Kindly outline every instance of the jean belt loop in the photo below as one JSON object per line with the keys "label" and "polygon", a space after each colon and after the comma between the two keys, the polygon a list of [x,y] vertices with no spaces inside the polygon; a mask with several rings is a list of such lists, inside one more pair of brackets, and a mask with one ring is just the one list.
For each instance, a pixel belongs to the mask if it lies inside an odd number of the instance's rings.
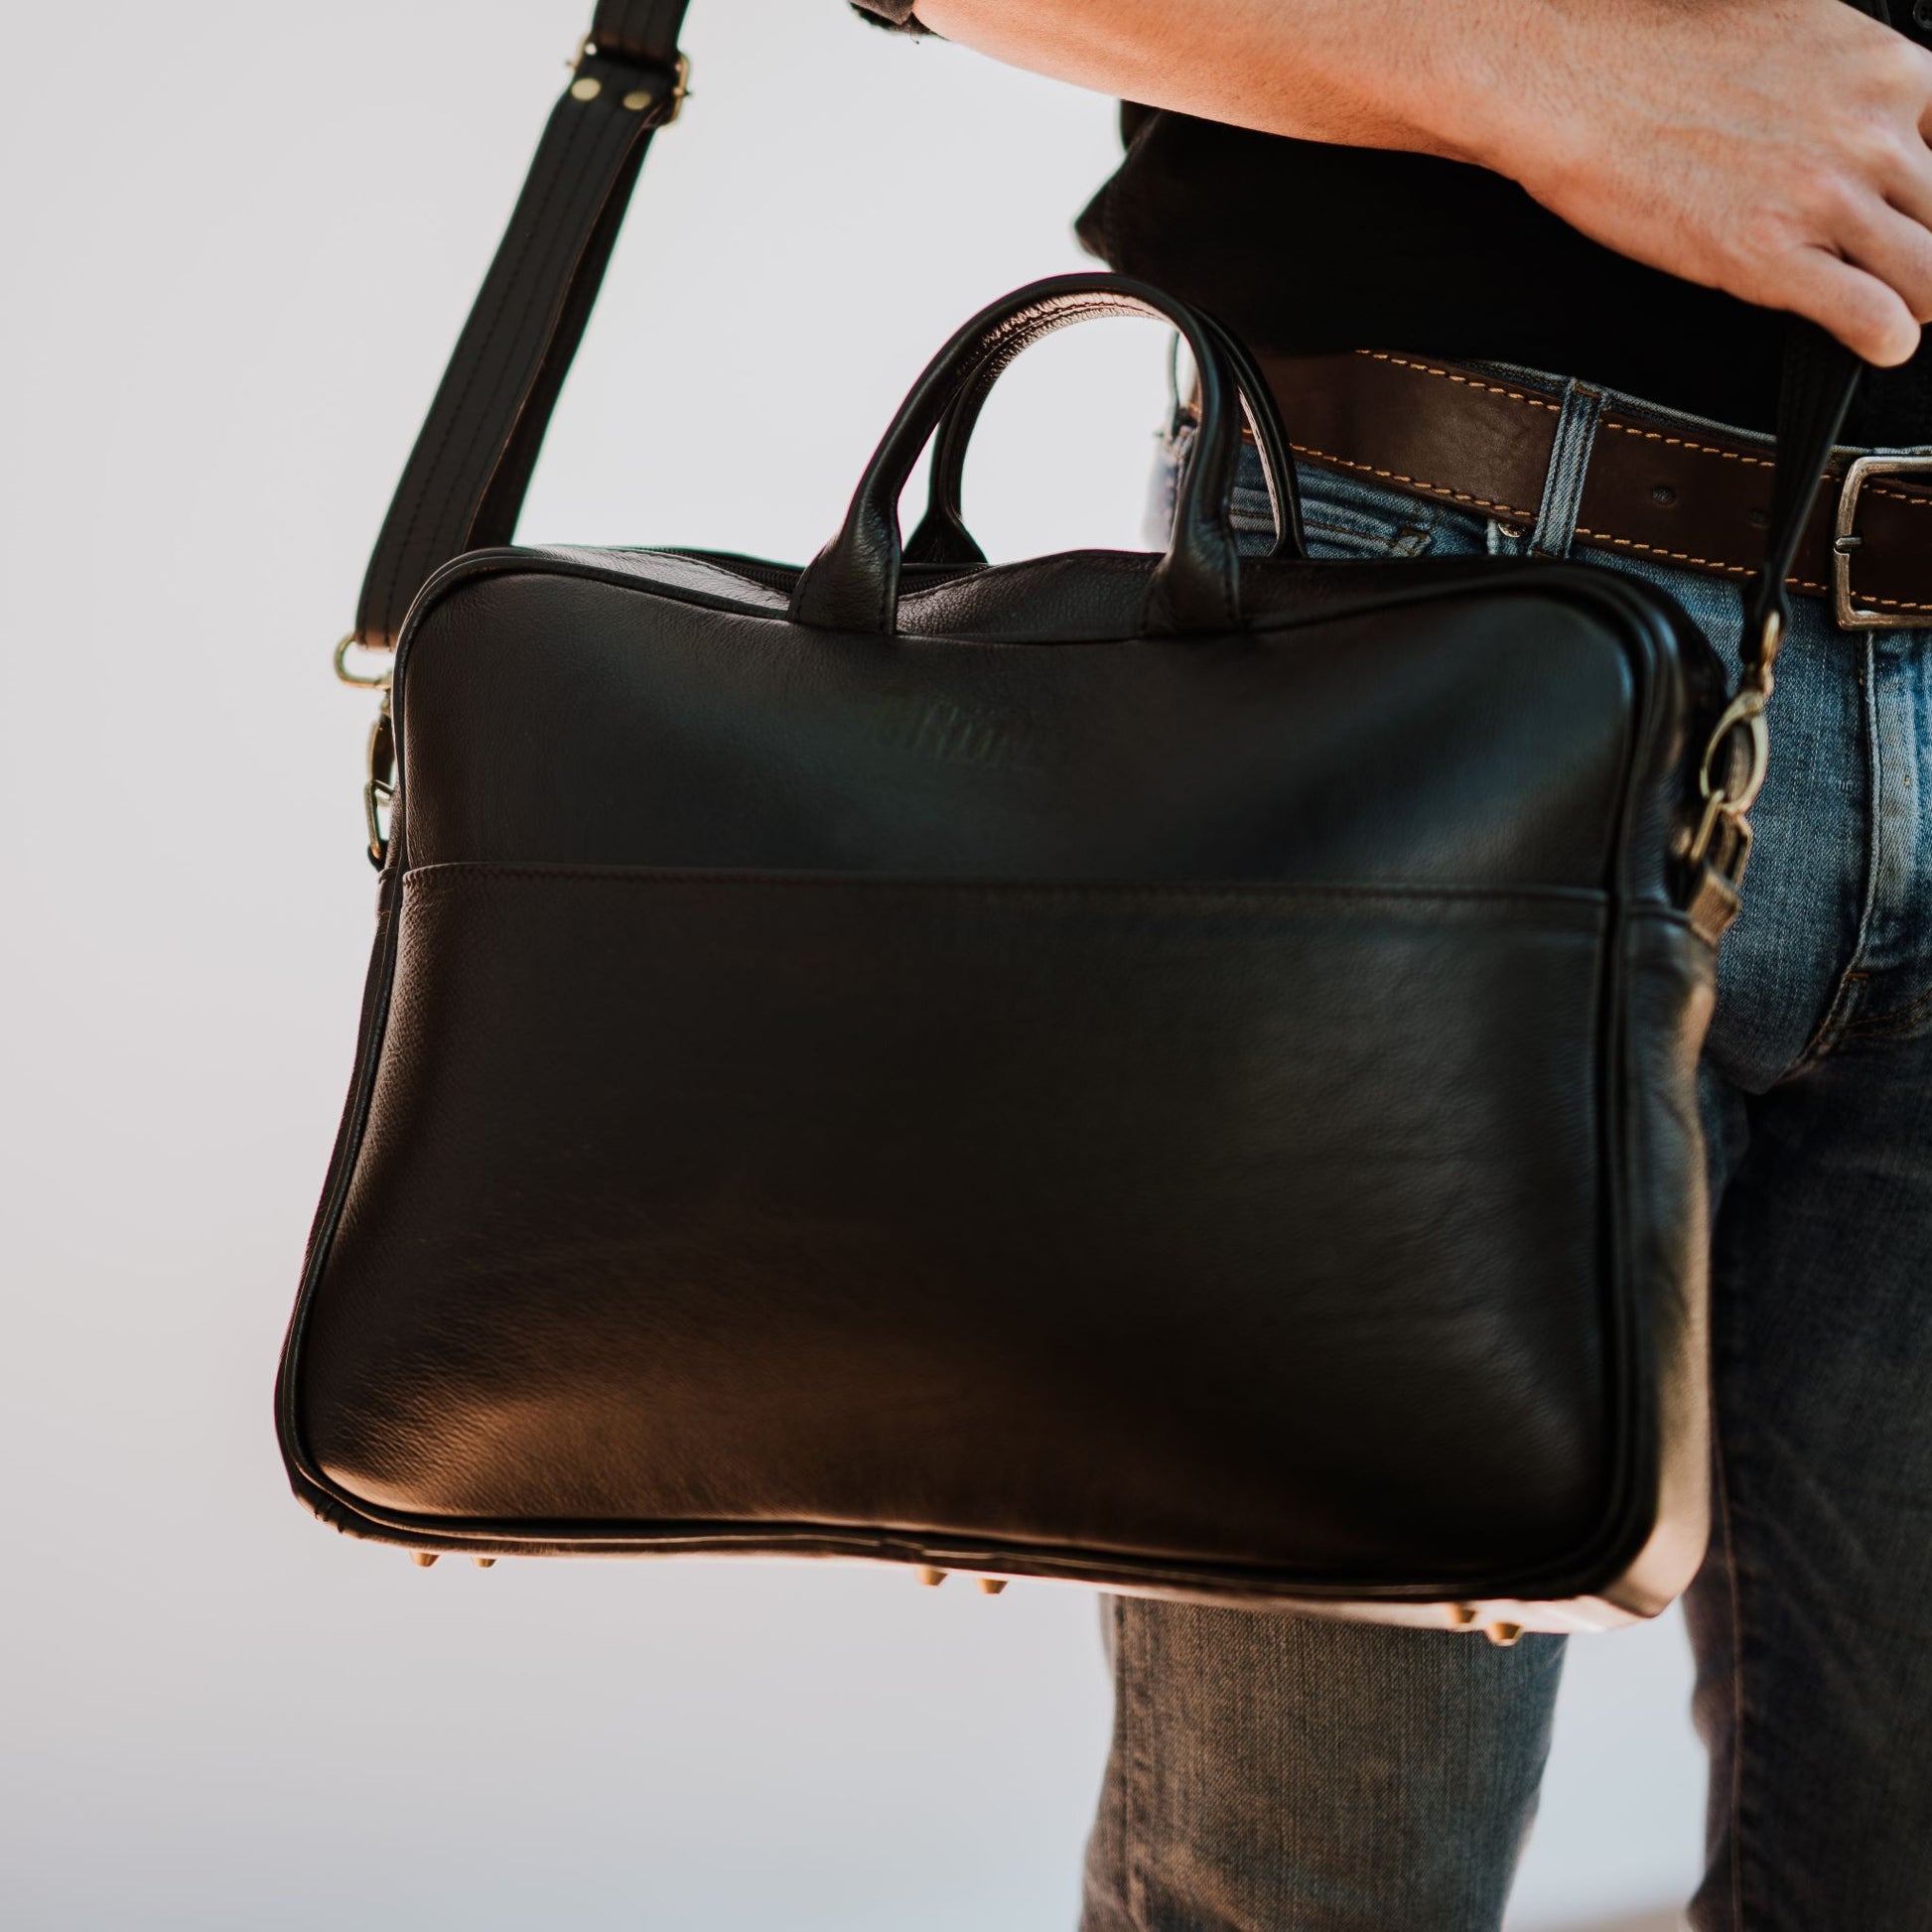
{"label": "jean belt loop", "polygon": [[1538,516],[1529,547],[1533,554],[1554,558],[1567,558],[1572,546],[1586,479],[1604,400],[1602,391],[1573,378],[1566,383]]}

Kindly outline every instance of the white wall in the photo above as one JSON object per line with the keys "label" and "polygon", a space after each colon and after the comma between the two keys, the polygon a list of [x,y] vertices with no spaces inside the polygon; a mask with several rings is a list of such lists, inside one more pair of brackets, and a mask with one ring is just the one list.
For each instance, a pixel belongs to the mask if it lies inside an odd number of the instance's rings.
{"label": "white wall", "polygon": [[[1066,1927],[1107,1711],[1085,1597],[1019,1586],[1000,1601],[835,1569],[445,1564],[430,1573],[322,1531],[286,1497],[269,1422],[273,1363],[345,1077],[373,885],[359,848],[359,758],[368,705],[331,682],[326,653],[348,621],[367,544],[587,12],[583,0],[336,0],[329,6],[99,0],[7,11],[0,27],[0,189],[8,282],[0,314],[0,633],[5,653],[4,1344],[0,1359],[5,1574],[0,1583],[0,1917],[23,1932],[289,1932],[340,1926],[804,1928]],[[794,558],[817,547],[905,382],[956,322],[1004,287],[1077,262],[1068,216],[1111,164],[1111,108],[948,51],[870,34],[831,0],[698,0],[691,111],[658,145],[530,499],[526,535],[723,544]],[[1678,1640],[1669,1628],[1587,1646],[1523,1895],[1526,1928],[1667,1898],[1694,1864],[1698,1797]],[[1135,538],[1165,350],[1154,330],[1116,325],[1061,339],[1028,359],[992,416],[970,502],[996,554]]]}

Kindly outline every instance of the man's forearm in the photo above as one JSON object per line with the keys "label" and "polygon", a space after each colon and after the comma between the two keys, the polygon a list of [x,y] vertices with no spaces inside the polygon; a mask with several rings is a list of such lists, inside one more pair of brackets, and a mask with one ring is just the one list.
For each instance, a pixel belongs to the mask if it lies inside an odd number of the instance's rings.
{"label": "man's forearm", "polygon": [[1509,176],[1587,234],[1637,259],[1756,302],[1812,315],[1872,360],[1894,364],[1911,354],[1932,309],[1932,57],[1837,0],[920,0],[919,18],[939,33],[1015,65],[1127,98],[1269,132],[1354,145],[1400,148],[1473,161]]}
{"label": "man's forearm", "polygon": [[1457,35],[1445,26],[1462,12],[1474,19],[1520,10],[1521,0],[1479,0],[1475,6],[1417,6],[1413,0],[1223,0],[1209,8],[1194,0],[922,0],[918,17],[937,32],[1007,62],[1099,91],[1267,132],[1350,145],[1403,148],[1472,158],[1465,131],[1445,129],[1459,118],[1448,97],[1456,68],[1480,62],[1479,36]]}

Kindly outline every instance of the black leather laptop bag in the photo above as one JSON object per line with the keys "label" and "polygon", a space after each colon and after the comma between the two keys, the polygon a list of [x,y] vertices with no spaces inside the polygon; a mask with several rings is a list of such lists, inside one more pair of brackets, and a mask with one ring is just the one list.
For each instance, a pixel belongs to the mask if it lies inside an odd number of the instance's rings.
{"label": "black leather laptop bag", "polygon": [[[1659,1611],[1690,1579],[1706,1540],[1705,1197],[1694,1072],[1746,849],[1788,555],[1844,406],[1842,358],[1794,356],[1769,569],[1734,698],[1708,643],[1666,595],[1589,564],[1504,559],[1311,564],[1302,557],[1282,426],[1238,344],[1178,301],[1108,275],[1062,277],[996,303],[945,345],[887,432],[839,532],[804,569],[717,554],[508,547],[518,499],[646,142],[679,97],[675,5],[606,4],[414,455],[372,562],[355,639],[394,656],[368,793],[380,905],[353,1079],[279,1380],[280,1435],[297,1494],[335,1526],[430,1556],[702,1553],[845,1557],[1492,1629],[1588,1627]],[[1060,324],[1124,311],[1178,329],[1200,370],[1201,427],[1166,554],[1085,552],[989,567],[964,535],[950,482],[983,396],[1016,352]],[[1238,557],[1227,505],[1246,413],[1268,464],[1281,533],[1271,557]],[[941,498],[909,548],[898,536],[898,492],[935,434]]]}

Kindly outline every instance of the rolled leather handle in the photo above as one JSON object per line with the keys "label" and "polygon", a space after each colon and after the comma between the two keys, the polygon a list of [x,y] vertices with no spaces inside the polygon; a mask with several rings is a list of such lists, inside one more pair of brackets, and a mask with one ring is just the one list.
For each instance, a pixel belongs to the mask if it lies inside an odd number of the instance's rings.
{"label": "rolled leather handle", "polygon": [[[990,306],[957,333],[918,378],[867,467],[840,530],[801,575],[790,604],[793,621],[815,627],[890,635],[895,632],[902,550],[897,503],[919,456],[961,394],[985,391],[1026,347],[1066,326],[1100,316],[1133,315],[1168,322],[1185,341],[1200,372],[1200,423],[1195,454],[1180,481],[1173,535],[1152,576],[1143,623],[1146,634],[1170,635],[1229,628],[1239,621],[1239,558],[1227,508],[1241,444],[1235,396],[1240,383],[1217,326],[1173,296],[1127,277],[1080,273],[1034,283]],[[1258,416],[1272,409],[1265,385],[1248,398],[1249,411]]]}
{"label": "rolled leather handle", "polygon": [[[964,463],[983,408],[998,377],[979,376],[957,394],[936,435],[926,512],[902,548],[905,563],[962,567],[985,564],[985,555],[963,520]],[[1275,527],[1275,538],[1266,559],[1307,559],[1297,482],[1287,438],[1272,392],[1246,347],[1227,326],[1204,314],[1202,318],[1222,345],[1244,415],[1255,438]]]}

